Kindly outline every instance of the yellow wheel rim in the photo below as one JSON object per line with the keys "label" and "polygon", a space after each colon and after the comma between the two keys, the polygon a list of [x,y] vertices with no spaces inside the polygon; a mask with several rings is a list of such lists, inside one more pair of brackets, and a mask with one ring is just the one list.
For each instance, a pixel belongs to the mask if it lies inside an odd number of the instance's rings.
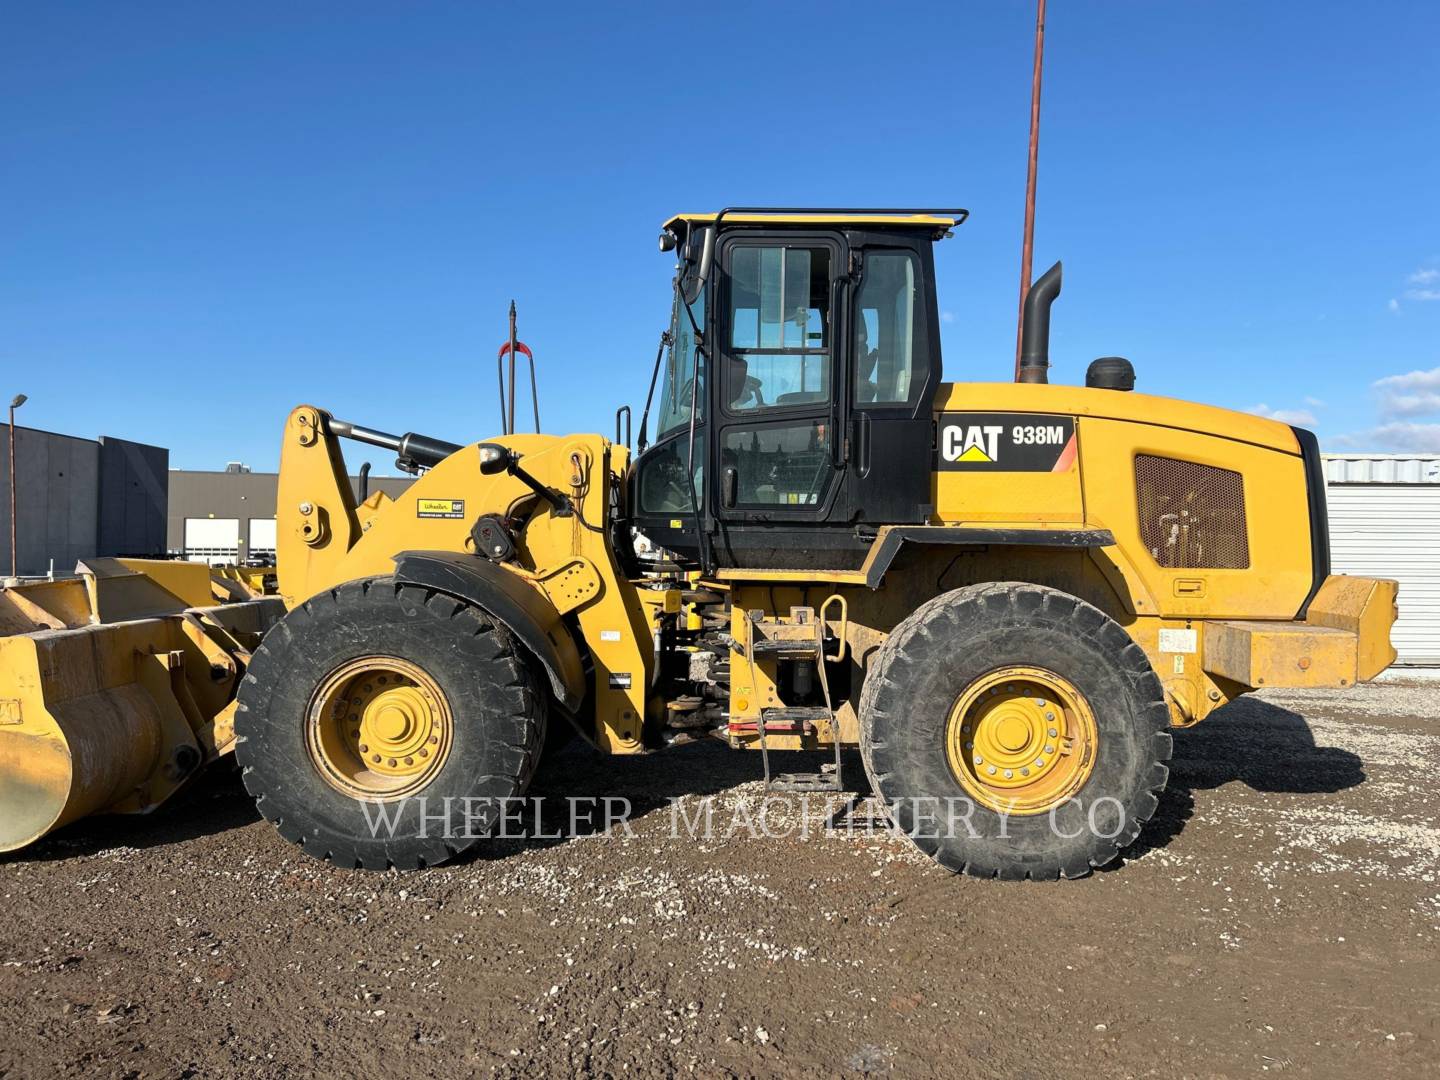
{"label": "yellow wheel rim", "polygon": [[1094,715],[1083,695],[1066,679],[1042,668],[1011,666],[995,670],[970,684],[955,701],[946,724],[946,753],[952,771],[969,796],[984,807],[1011,814],[1039,814],[1058,807],[1080,790],[1093,771],[1099,739]]}
{"label": "yellow wheel rim", "polygon": [[424,788],[445,765],[453,744],[453,718],[446,698],[432,677],[412,662],[393,657],[374,656],[353,660],[336,669],[319,685],[308,706],[306,722],[307,750],[316,769],[331,786],[355,799],[400,799]]}

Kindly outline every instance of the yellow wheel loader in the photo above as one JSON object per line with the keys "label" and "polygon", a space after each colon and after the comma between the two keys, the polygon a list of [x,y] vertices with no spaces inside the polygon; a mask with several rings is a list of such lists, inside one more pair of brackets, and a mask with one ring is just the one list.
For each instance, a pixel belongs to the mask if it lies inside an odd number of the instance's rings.
{"label": "yellow wheel loader", "polygon": [[[303,405],[285,423],[277,516],[278,587],[286,612],[244,660],[234,715],[236,754],[262,813],[306,851],[347,866],[413,868],[442,862],[481,841],[528,785],[551,728],[573,729],[604,753],[639,754],[706,737],[755,753],[768,786],[790,791],[847,791],[841,748],[858,746],[870,784],[897,827],[944,866],[988,878],[1073,878],[1117,857],[1153,812],[1166,781],[1171,728],[1189,726],[1240,694],[1261,687],[1343,687],[1375,676],[1394,660],[1395,583],[1329,574],[1323,474],[1314,435],[1264,418],[1135,393],[1132,365],[1112,356],[1091,363],[1083,388],[1047,383],[1049,311],[1061,285],[1058,263],[1028,291],[1017,383],[943,383],[932,246],[964,222],[963,210],[810,210],[747,208],[677,216],[664,224],[660,247],[677,255],[672,309],[632,453],[617,416],[616,436],[515,434],[463,445],[372,429]],[[346,439],[387,448],[419,479],[402,496],[353,497],[340,444]],[[772,773],[773,753],[823,750],[828,764],[815,774]],[[26,752],[0,729],[0,761],[14,769]]]}

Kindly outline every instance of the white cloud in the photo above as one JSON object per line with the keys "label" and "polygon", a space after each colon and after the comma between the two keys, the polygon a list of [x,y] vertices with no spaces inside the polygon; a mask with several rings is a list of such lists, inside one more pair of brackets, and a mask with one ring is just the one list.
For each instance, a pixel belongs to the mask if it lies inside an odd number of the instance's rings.
{"label": "white cloud", "polygon": [[953,312],[949,311],[942,311],[940,317],[942,323],[951,324],[955,322],[955,316]]}
{"label": "white cloud", "polygon": [[1305,404],[1314,408],[1322,408],[1326,407],[1326,402],[1313,396],[1305,396],[1303,400]]}
{"label": "white cloud", "polygon": [[1408,373],[1388,376],[1375,381],[1371,386],[1380,395],[1379,408],[1382,419],[1389,420],[1406,417],[1423,416],[1440,413],[1440,366],[1426,371],[1416,370]]}
{"label": "white cloud", "polygon": [[[1440,267],[1426,266],[1416,270],[1407,276],[1406,281],[1409,286],[1402,294],[1403,299],[1411,301],[1422,302],[1440,301]],[[1392,312],[1400,311],[1400,298],[1393,298],[1388,301],[1387,308]]]}
{"label": "white cloud", "polygon": [[1302,409],[1272,409],[1266,404],[1262,403],[1247,407],[1242,411],[1288,424],[1307,426],[1315,425],[1318,421],[1312,412]]}
{"label": "white cloud", "polygon": [[1377,389],[1392,388],[1401,390],[1422,389],[1433,389],[1440,390],[1440,366],[1429,370],[1415,370],[1408,373],[1383,377],[1373,384]]}
{"label": "white cloud", "polygon": [[1366,431],[1340,436],[1327,442],[1337,445],[1365,449],[1375,448],[1394,452],[1424,454],[1440,454],[1440,423],[1391,422]]}

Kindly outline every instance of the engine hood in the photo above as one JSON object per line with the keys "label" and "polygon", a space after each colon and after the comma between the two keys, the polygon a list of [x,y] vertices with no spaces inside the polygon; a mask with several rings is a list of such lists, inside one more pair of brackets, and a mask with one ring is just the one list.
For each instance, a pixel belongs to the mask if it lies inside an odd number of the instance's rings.
{"label": "engine hood", "polygon": [[1176,399],[1138,393],[1053,384],[1004,383],[945,383],[940,386],[934,406],[936,412],[1004,412],[1062,414],[1118,420],[1204,433],[1298,455],[1301,447],[1290,425],[1245,413]]}

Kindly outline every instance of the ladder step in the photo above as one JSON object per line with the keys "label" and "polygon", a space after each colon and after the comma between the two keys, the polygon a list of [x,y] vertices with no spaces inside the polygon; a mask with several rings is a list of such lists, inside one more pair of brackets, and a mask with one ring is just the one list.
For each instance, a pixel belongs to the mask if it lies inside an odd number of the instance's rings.
{"label": "ladder step", "polygon": [[819,654],[823,646],[818,640],[758,639],[751,644],[751,652],[756,656],[781,654],[815,656]]}
{"label": "ladder step", "polygon": [[844,790],[842,774],[837,764],[825,764],[819,773],[784,773],[775,778],[771,785],[774,790],[789,792],[816,792]]}
{"label": "ladder step", "polygon": [[823,706],[814,707],[778,707],[762,709],[762,715],[767,729],[786,723],[813,723],[817,721],[832,721],[831,710]]}

